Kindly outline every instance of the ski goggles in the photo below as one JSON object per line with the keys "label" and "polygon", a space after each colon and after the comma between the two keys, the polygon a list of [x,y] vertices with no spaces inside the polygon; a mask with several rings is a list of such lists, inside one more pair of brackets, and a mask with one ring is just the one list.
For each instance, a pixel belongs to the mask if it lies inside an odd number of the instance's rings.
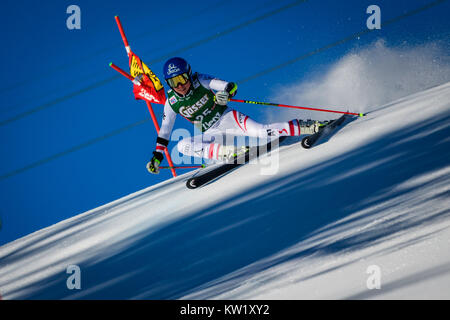
{"label": "ski goggles", "polygon": [[180,84],[182,85],[186,84],[189,80],[189,75],[186,73],[184,73],[168,79],[167,78],[167,83],[168,83],[170,87],[175,88]]}

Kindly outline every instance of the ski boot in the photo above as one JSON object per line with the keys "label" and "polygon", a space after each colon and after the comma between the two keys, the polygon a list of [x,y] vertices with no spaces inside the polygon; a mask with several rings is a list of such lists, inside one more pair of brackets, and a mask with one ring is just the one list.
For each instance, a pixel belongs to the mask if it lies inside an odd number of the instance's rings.
{"label": "ski boot", "polygon": [[310,135],[320,131],[321,131],[334,120],[328,120],[320,121],[308,119],[309,120],[298,120],[299,122],[301,135],[306,134]]}
{"label": "ski boot", "polygon": [[320,125],[319,121],[309,119],[305,121],[303,120],[298,120],[299,122],[300,130],[300,134],[302,135],[306,134],[311,135],[317,132],[319,132]]}
{"label": "ski boot", "polygon": [[328,125],[335,120],[325,120],[323,121],[319,121],[319,131],[323,129],[324,127]]}

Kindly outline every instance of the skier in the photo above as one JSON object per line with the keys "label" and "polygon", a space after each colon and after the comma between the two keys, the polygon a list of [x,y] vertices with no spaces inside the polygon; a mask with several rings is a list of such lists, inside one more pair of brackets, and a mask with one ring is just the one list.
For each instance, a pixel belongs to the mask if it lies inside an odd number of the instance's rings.
{"label": "skier", "polygon": [[230,97],[235,97],[237,90],[237,85],[233,82],[227,82],[208,75],[197,73],[193,74],[190,66],[184,58],[175,57],[168,60],[163,67],[164,78],[171,89],[167,93],[168,98],[165,103],[163,119],[156,143],[156,149],[151,160],[147,165],[147,169],[150,173],[158,174],[161,161],[162,163],[164,149],[168,146],[170,137],[177,113],[194,124],[202,133],[201,135],[183,139],[179,141],[177,147],[180,153],[190,156],[198,156],[206,159],[227,160],[246,151],[245,147],[239,149],[234,145],[228,145],[224,143],[222,138],[226,135],[260,137],[298,136],[302,134],[313,134],[319,130],[319,122],[307,123],[296,119],[286,122],[266,124],[261,124],[253,120],[244,114],[227,106]]}

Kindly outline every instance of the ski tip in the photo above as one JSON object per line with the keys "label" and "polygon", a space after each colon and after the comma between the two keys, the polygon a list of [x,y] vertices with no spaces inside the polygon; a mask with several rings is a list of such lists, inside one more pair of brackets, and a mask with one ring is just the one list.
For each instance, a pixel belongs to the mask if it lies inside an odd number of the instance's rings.
{"label": "ski tip", "polygon": [[113,63],[111,61],[109,64],[110,68],[111,67]]}
{"label": "ski tip", "polygon": [[188,180],[187,179],[186,184],[187,188],[192,189],[196,189],[198,187],[194,178],[192,178]]}
{"label": "ski tip", "polygon": [[302,147],[306,149],[310,149],[312,146],[309,141],[308,137],[306,137],[302,139],[301,143]]}

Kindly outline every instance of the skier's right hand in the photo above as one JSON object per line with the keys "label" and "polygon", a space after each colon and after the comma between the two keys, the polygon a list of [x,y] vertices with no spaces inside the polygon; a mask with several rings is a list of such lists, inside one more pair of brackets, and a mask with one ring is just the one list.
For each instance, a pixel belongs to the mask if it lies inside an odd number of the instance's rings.
{"label": "skier's right hand", "polygon": [[219,105],[221,105],[226,106],[228,102],[229,98],[229,93],[225,91],[219,91],[215,93],[214,101]]}
{"label": "skier's right hand", "polygon": [[164,158],[162,153],[157,151],[153,151],[153,156],[150,162],[147,163],[147,169],[150,173],[155,174],[159,174],[160,170],[159,168],[160,164]]}
{"label": "skier's right hand", "polygon": [[228,102],[230,99],[230,97],[234,97],[236,95],[237,91],[237,86],[238,85],[233,82],[229,82],[226,86],[225,90],[216,92],[215,95],[214,100],[217,104],[225,106]]}

